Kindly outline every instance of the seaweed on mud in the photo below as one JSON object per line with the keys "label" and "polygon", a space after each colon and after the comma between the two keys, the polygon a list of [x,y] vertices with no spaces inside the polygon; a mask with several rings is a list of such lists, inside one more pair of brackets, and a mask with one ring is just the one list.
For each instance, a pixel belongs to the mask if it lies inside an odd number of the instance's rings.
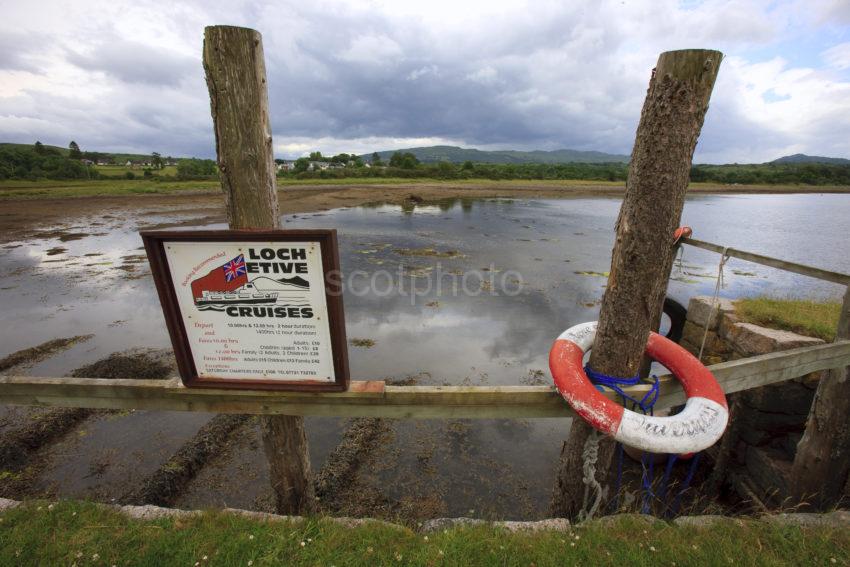
{"label": "seaweed on mud", "polygon": [[[0,443],[0,470],[14,472],[23,470],[30,460],[31,454],[49,442],[62,436],[88,417],[94,411],[87,408],[54,408],[44,413],[30,416],[29,420],[22,426],[10,432],[5,432]],[[0,489],[0,496],[6,497],[13,493],[6,490],[17,488],[11,485]]]}
{"label": "seaweed on mud", "polygon": [[463,254],[456,250],[439,251],[433,248],[426,247],[424,248],[397,248],[393,249],[393,252],[402,256],[417,256],[424,257],[447,258],[464,258]]}
{"label": "seaweed on mud", "polygon": [[46,359],[60,351],[64,350],[78,343],[91,339],[95,335],[81,335],[72,337],[54,339],[33,347],[28,348],[17,351],[10,354],[0,360],[0,373],[16,366],[25,365],[30,365]]}
{"label": "seaweed on mud", "polygon": [[[33,484],[32,479],[36,477],[44,463],[37,453],[41,448],[67,434],[92,415],[101,411],[88,408],[54,408],[44,412],[33,411],[26,422],[18,428],[4,433],[0,443],[0,471],[14,474],[0,485],[0,497],[16,497],[29,494]],[[106,358],[74,370],[70,375],[76,377],[119,378],[136,378],[143,377],[161,379],[167,378],[174,370],[173,357],[169,351],[151,349],[113,354]],[[41,345],[13,353],[0,361],[7,368],[44,359],[73,344],[92,337],[88,335],[50,341]]]}
{"label": "seaweed on mud", "polygon": [[167,379],[174,372],[174,363],[171,357],[162,351],[133,351],[114,353],[105,358],[79,368],[73,371],[71,377],[83,377],[117,379],[127,378],[142,379]]}
{"label": "seaweed on mud", "polygon": [[236,431],[252,418],[248,415],[219,414],[211,419],[166,462],[136,488],[120,499],[126,504],[171,506],[188,484],[212,457],[223,451]]}
{"label": "seaweed on mud", "polygon": [[543,385],[548,383],[546,375],[544,371],[539,369],[529,369],[527,375],[520,379],[520,383],[526,385]]}
{"label": "seaweed on mud", "polygon": [[391,430],[386,420],[378,418],[357,418],[351,420],[345,432],[341,441],[329,456],[325,464],[317,475],[314,482],[317,496],[324,505],[333,507],[339,497],[353,482],[359,469],[369,455],[382,441]]}

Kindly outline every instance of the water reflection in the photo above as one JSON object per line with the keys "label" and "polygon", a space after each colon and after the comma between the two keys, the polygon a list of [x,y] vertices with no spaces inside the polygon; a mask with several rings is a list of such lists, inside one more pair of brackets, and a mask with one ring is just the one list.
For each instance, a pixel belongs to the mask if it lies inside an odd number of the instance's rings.
{"label": "water reflection", "polygon": [[[383,270],[397,277],[400,266],[408,291],[412,281],[418,294],[364,292],[344,296],[347,336],[374,340],[373,348],[350,347],[350,359],[353,379],[396,379],[412,376],[424,384],[494,384],[549,383],[547,356],[552,340],[565,328],[597,317],[609,267],[614,223],[621,202],[613,197],[553,200],[448,200],[426,206],[410,200],[401,206],[376,205],[285,217],[289,228],[336,228],[339,232],[343,273],[363,272],[369,278]],[[6,269],[0,280],[0,303],[5,311],[0,356],[60,336],[94,333],[97,337],[33,368],[33,375],[59,375],[110,353],[132,347],[166,347],[169,343],[156,294],[140,249],[139,227],[153,225],[222,227],[208,224],[190,208],[171,210],[127,211],[126,215],[75,219],[74,226],[46,227],[1,249],[0,256]],[[435,494],[442,513],[526,517],[543,516],[551,485],[553,464],[568,426],[563,420],[456,420],[444,422],[396,422],[393,440],[372,458],[384,460],[363,483],[401,499],[415,494],[421,503]],[[693,227],[697,238],[850,273],[845,237],[850,230],[850,199],[847,195],[694,196],[687,200],[682,222]],[[733,297],[767,291],[778,294],[837,297],[840,287],[732,259],[723,295]],[[523,285],[516,295],[489,289],[475,296],[438,292],[426,283],[439,266],[445,273],[459,276],[474,270],[485,276],[517,272]],[[713,293],[718,255],[686,247],[682,268],[670,285],[671,295],[685,304],[691,295]],[[311,420],[311,441],[321,444],[317,453],[325,454],[338,438],[339,420]],[[63,233],[83,231],[96,221],[98,233],[62,240]],[[502,488],[480,480],[496,470],[505,481]],[[494,502],[486,492],[503,490],[509,492]],[[423,451],[431,443],[436,448],[425,457]],[[425,488],[415,482],[426,478]]]}

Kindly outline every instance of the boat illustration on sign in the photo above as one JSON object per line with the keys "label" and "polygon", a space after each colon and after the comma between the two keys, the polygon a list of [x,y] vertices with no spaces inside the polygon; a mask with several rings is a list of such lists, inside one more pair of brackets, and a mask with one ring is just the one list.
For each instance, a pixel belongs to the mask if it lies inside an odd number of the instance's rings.
{"label": "boat illustration on sign", "polygon": [[231,293],[212,292],[204,289],[201,297],[194,298],[195,305],[199,307],[209,305],[253,304],[272,304],[277,302],[278,296],[277,292],[259,292],[250,282]]}
{"label": "boat illustration on sign", "polygon": [[212,270],[206,275],[191,281],[191,287],[194,304],[201,310],[212,309],[219,310],[231,305],[261,305],[282,304],[296,306],[308,304],[306,295],[310,288],[309,281],[299,276],[277,279],[261,276],[249,281],[244,256],[240,254],[225,264]]}

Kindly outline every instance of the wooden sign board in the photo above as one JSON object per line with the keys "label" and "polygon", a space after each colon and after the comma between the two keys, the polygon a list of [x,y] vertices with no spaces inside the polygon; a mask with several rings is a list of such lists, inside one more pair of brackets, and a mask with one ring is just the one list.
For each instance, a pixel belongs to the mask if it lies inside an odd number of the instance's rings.
{"label": "wooden sign board", "polygon": [[336,230],[295,230],[249,231],[218,230],[214,231],[161,231],[141,233],[175,352],[182,381],[187,386],[318,391],[340,391],[348,388],[349,377]]}

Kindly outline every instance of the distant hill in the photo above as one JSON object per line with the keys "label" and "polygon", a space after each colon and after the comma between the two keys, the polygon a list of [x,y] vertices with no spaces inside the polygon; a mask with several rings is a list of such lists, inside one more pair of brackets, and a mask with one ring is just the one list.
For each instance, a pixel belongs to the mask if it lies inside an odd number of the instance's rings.
{"label": "distant hill", "polygon": [[[385,163],[396,151],[413,153],[421,162],[432,163],[443,161],[458,163],[469,161],[476,163],[515,164],[542,163],[547,164],[572,163],[626,163],[630,160],[629,156],[592,151],[582,151],[565,149],[550,151],[531,151],[527,152],[510,150],[496,151],[485,151],[476,149],[451,146],[429,146],[377,152]],[[360,156],[364,159],[371,160],[372,153]]]}
{"label": "distant hill", "polygon": [[[150,160],[152,154],[133,154],[98,151],[93,153],[103,156],[109,156],[117,164],[122,164],[129,160],[132,161],[141,161]],[[6,148],[13,149],[33,149],[34,144],[10,143],[6,143],[0,142],[0,149]],[[43,144],[43,148],[57,151],[63,156],[69,155],[69,148]],[[163,156],[164,159],[168,158],[175,159],[185,159],[181,158],[168,156]],[[84,146],[81,149],[85,154],[88,150]]]}
{"label": "distant hill", "polygon": [[[6,148],[14,150],[25,149],[33,149],[34,144],[11,143],[4,143],[0,142],[0,149]],[[69,147],[61,147],[44,144],[43,147],[46,149],[58,151],[62,156],[67,156],[69,152]]]}
{"label": "distant hill", "polygon": [[850,164],[850,159],[818,156],[811,156],[803,154],[793,154],[795,155],[785,156],[769,162],[773,164],[785,164],[808,163],[820,163],[840,165],[845,165]]}

